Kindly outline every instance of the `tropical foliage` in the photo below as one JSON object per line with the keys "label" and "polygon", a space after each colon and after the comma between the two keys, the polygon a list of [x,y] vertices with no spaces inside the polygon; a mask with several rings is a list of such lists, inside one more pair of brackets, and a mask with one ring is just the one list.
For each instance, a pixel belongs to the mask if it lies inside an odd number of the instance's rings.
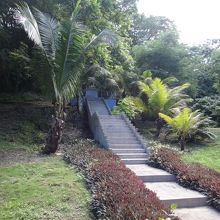
{"label": "tropical foliage", "polygon": [[143,102],[139,98],[131,97],[127,97],[119,101],[118,105],[113,109],[113,114],[119,114],[123,112],[124,113],[128,116],[129,119],[134,119],[141,113],[146,111],[146,108]]}
{"label": "tropical foliage", "polygon": [[71,97],[75,96],[79,90],[80,78],[84,61],[84,54],[91,46],[96,44],[100,41],[107,41],[108,38],[110,43],[114,41],[113,36],[112,39],[109,31],[105,30],[95,37],[88,43],[86,43],[85,32],[82,25],[77,20],[80,5],[80,1],[78,1],[69,19],[65,19],[65,21],[59,22],[48,14],[42,12],[35,8],[31,10],[25,2],[18,5],[16,13],[18,22],[23,26],[30,39],[32,39],[39,48],[42,55],[44,57],[38,65],[41,70],[45,69],[49,75],[53,90],[52,96],[55,100],[55,113],[56,115],[52,123],[52,127],[49,133],[47,144],[44,150],[45,153],[53,153],[57,150],[59,141],[62,135],[65,104],[69,101]]}
{"label": "tropical foliage", "polygon": [[198,111],[192,111],[192,110],[188,108],[184,108],[184,109],[177,111],[174,117],[171,117],[162,113],[159,113],[159,116],[170,126],[169,130],[177,135],[181,148],[182,151],[183,149],[184,151],[186,142],[193,139],[196,139],[197,137],[213,139],[216,136],[210,132],[207,127],[210,120],[197,110]]}
{"label": "tropical foliage", "polygon": [[173,111],[171,110],[177,107],[185,107],[187,102],[188,101],[189,101],[188,97],[184,92],[184,90],[188,88],[190,84],[186,83],[180,86],[177,86],[173,88],[169,88],[167,84],[164,83],[161,79],[157,78],[151,80],[150,81],[148,77],[144,82],[139,80],[138,84],[140,91],[140,97],[146,106],[148,118],[153,119],[157,119],[158,117],[158,113],[160,112],[164,113],[169,114]]}
{"label": "tropical foliage", "polygon": [[99,92],[101,97],[115,97],[119,96],[119,98],[121,93],[120,88],[120,79],[116,76],[118,75],[114,75],[107,70],[103,68],[99,65],[92,65],[88,70],[84,76],[83,75],[84,80],[85,84],[84,82],[86,88],[91,87],[95,87]]}

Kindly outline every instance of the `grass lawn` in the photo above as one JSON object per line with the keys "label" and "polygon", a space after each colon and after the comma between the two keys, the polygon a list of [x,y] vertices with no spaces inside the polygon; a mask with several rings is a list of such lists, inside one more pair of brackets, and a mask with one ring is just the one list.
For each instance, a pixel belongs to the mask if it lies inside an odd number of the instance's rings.
{"label": "grass lawn", "polygon": [[217,137],[215,142],[204,145],[194,146],[190,146],[190,148],[191,152],[189,153],[184,154],[183,159],[187,162],[197,162],[214,169],[220,172],[220,128],[214,128],[213,127],[212,132],[216,134]]}
{"label": "grass lawn", "polygon": [[[36,112],[35,108],[28,110],[28,116],[32,116],[31,120],[24,117],[24,112],[20,113],[16,110],[21,108],[17,108],[13,105],[0,105],[0,195],[0,220],[31,220],[35,219],[48,220],[56,220],[60,219],[69,220],[86,220],[92,218],[89,208],[91,197],[90,193],[86,188],[84,180],[79,173],[63,161],[61,157],[56,156],[46,157],[39,156],[38,152],[44,144],[47,129],[42,130],[43,115]],[[44,119],[46,124],[48,122]]]}
{"label": "grass lawn", "polygon": [[38,162],[20,164],[15,166],[5,167],[0,167],[0,220],[17,219],[25,219],[29,220],[36,219],[90,219],[89,207],[90,195],[86,189],[83,179],[78,173],[71,168],[59,157],[40,158]]}

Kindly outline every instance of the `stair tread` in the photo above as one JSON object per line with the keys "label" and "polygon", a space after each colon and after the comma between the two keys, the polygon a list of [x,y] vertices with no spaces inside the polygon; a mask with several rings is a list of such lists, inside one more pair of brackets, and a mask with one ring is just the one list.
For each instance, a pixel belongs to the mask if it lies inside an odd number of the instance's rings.
{"label": "stair tread", "polygon": [[197,219],[202,220],[216,220],[220,219],[220,213],[216,210],[211,207],[207,206],[202,206],[204,207],[186,208],[177,208],[174,212],[174,214],[181,218],[183,220],[193,220]]}
{"label": "stair tread", "polygon": [[151,190],[157,193],[158,197],[162,200],[164,201],[165,200],[180,199],[184,199],[201,198],[205,198],[206,200],[206,196],[196,191],[185,188],[179,185],[175,182],[157,182],[155,183],[145,183],[146,187]]}
{"label": "stair tread", "polygon": [[172,176],[173,175],[163,170],[151,167],[146,164],[146,165],[141,164],[139,165],[127,165],[128,168],[132,170],[132,171],[136,173],[137,176],[156,176],[160,175],[163,176],[161,175],[165,176],[164,175],[168,176]]}
{"label": "stair tread", "polygon": [[108,148],[114,152],[121,153],[127,153],[125,152],[130,153],[146,153],[144,149],[142,148],[130,149],[126,149],[118,148],[120,149],[116,148]]}
{"label": "stair tread", "polygon": [[134,161],[138,160],[143,161],[147,161],[147,158],[124,158],[120,160],[123,160]]}
{"label": "stair tread", "polygon": [[145,153],[118,153],[116,154],[120,156],[121,155],[129,155],[127,156],[132,155],[138,155],[136,156],[141,155],[141,156],[144,155],[148,155]]}

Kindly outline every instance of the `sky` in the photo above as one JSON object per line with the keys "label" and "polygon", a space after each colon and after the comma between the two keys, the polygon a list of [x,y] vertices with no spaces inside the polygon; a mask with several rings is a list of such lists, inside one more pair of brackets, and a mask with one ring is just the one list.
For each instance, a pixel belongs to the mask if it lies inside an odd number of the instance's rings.
{"label": "sky", "polygon": [[201,43],[207,39],[220,39],[220,0],[139,0],[138,5],[139,12],[143,13],[147,16],[151,15],[156,16],[166,16],[175,23],[179,32],[180,36],[180,41],[184,43],[192,45]]}

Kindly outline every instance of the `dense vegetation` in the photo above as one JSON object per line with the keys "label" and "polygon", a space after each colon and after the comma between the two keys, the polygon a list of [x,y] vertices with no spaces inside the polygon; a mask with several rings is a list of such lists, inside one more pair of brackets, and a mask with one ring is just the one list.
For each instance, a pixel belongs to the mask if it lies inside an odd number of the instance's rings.
{"label": "dense vegetation", "polygon": [[[44,2],[40,0],[36,1],[28,0],[21,4],[16,1],[7,0],[1,3],[0,20],[0,45],[1,49],[0,60],[2,65],[0,88],[0,94],[7,93],[17,93],[30,92],[49,96],[54,103],[56,116],[50,130],[45,151],[47,153],[56,151],[62,132],[65,106],[71,97],[81,94],[87,86],[95,86],[102,96],[114,96],[120,99],[126,96],[140,96],[145,106],[145,114],[148,120],[156,120],[158,130],[157,137],[165,122],[159,118],[158,112],[174,116],[171,109],[186,107],[186,103],[180,101],[184,98],[192,98],[190,106],[195,110],[200,110],[213,119],[219,126],[219,109],[220,71],[219,66],[220,48],[220,40],[209,40],[201,45],[190,47],[179,42],[178,32],[174,23],[165,17],[155,16],[147,17],[139,14],[136,5],[136,0],[86,1],[64,1],[60,0]],[[186,89],[185,94],[182,94],[182,89]],[[154,78],[151,83],[149,78]],[[136,112],[140,110],[129,110]],[[120,103],[125,104],[125,100]],[[143,113],[143,104],[141,110]]]}
{"label": "dense vegetation", "polygon": [[[92,35],[97,35],[103,30],[107,29],[112,31],[119,36],[119,41],[116,47],[112,48],[106,43],[102,43],[98,47],[90,48],[86,55],[81,72],[85,79],[88,69],[93,65],[98,64],[117,77],[121,92],[129,93],[128,88],[129,84],[140,77],[143,71],[150,69],[154,77],[159,77],[163,79],[174,75],[180,83],[188,82],[192,85],[188,92],[193,98],[199,98],[203,96],[209,96],[218,94],[219,88],[219,74],[220,40],[210,40],[201,45],[191,47],[179,43],[178,38],[178,33],[173,22],[164,17],[148,17],[138,14],[135,0],[124,0],[96,1],[88,0],[80,2],[80,7],[77,19],[86,29],[86,34],[80,36],[78,40],[88,42]],[[1,93],[6,92],[12,93],[30,91],[38,93],[43,93],[46,83],[50,84],[50,80],[46,82],[45,79],[51,79],[44,69],[35,69],[34,66],[33,58],[43,59],[42,55],[36,52],[36,47],[31,39],[30,40],[21,26],[16,20],[15,12],[13,9],[19,1],[6,0],[0,4],[0,17],[1,25],[0,34],[1,62],[2,66],[1,77]],[[26,0],[30,7],[35,7],[41,11],[47,13],[61,23],[66,22],[77,4],[76,2],[58,0],[45,2],[40,0],[36,1]]]}
{"label": "dense vegetation", "polygon": [[[77,198],[83,206],[79,213],[71,213],[70,205],[75,208],[75,204],[70,196],[76,194],[74,186],[84,190],[81,180],[74,172],[72,177],[69,169],[59,160],[51,158],[36,162],[36,150],[47,141],[42,153],[48,154],[56,152],[60,145],[67,116],[66,111],[68,103],[73,96],[79,98],[85,93],[85,89],[92,86],[97,88],[100,96],[118,98],[118,106],[112,111],[116,114],[123,112],[135,123],[138,119],[150,130],[155,128],[153,134],[156,139],[180,144],[183,151],[189,142],[200,144],[215,137],[208,127],[220,127],[220,39],[208,40],[201,45],[189,46],[179,42],[179,34],[174,23],[166,17],[158,16],[146,16],[138,13],[136,4],[138,0],[46,0],[0,0],[0,100],[7,103],[40,100],[49,100],[50,111],[44,114],[47,118],[46,123],[41,116],[29,114],[28,107],[16,107],[20,112],[15,118],[29,120],[14,127],[14,115],[10,115],[18,110],[3,108],[5,118],[1,119],[0,140],[0,153],[12,161],[18,157],[21,162],[35,162],[31,164],[25,164],[1,169],[1,178],[5,180],[0,182],[2,199],[4,206],[1,212],[4,218],[60,218],[72,218],[76,216],[85,219],[90,218],[87,208],[87,199],[81,199],[82,193]],[[94,195],[93,208],[97,217],[109,217],[130,219],[143,218],[156,219],[169,216],[155,194],[145,188],[142,182],[121,163],[118,157],[87,142],[81,144],[78,140],[67,153],[68,159],[84,173]],[[153,159],[158,165],[175,173],[185,185],[201,190],[208,194],[213,204],[219,209],[219,173],[196,165],[187,165],[172,151],[161,149]],[[30,199],[35,199],[40,190],[48,199],[37,198],[38,205],[29,208]],[[22,197],[9,203],[15,186],[17,186]],[[49,189],[57,190],[61,196],[53,197]],[[50,213],[51,207],[56,208],[56,202],[60,206],[58,212]],[[26,170],[27,183],[22,179]],[[41,186],[47,181],[49,188]],[[218,154],[220,150],[213,150]],[[27,191],[21,191],[26,187]]]}

